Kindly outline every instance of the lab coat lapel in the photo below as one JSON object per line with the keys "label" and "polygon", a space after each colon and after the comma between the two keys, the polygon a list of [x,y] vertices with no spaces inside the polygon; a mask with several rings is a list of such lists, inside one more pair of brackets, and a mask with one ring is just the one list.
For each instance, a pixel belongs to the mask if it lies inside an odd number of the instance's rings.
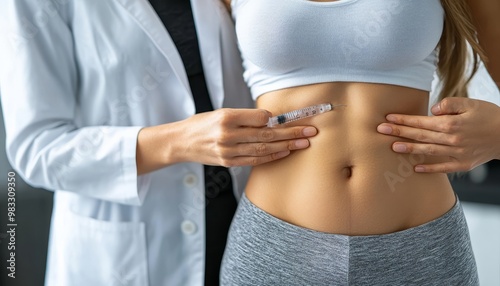
{"label": "lab coat lapel", "polygon": [[219,13],[224,12],[220,10],[222,4],[220,0],[191,0],[191,4],[199,42],[200,50],[207,86],[214,109],[222,108],[224,94],[221,57],[221,47],[220,34],[221,16]]}
{"label": "lab coat lapel", "polygon": [[190,89],[188,80],[183,63],[174,43],[163,24],[154,10],[147,0],[117,0],[128,12],[135,20],[138,24],[151,39],[159,50],[166,58],[170,64],[176,76],[190,94]]}

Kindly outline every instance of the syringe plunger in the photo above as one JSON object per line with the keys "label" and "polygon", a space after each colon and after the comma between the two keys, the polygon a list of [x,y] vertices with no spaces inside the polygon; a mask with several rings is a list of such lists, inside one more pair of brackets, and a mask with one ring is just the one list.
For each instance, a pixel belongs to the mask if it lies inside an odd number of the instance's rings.
{"label": "syringe plunger", "polygon": [[333,105],[329,103],[325,103],[323,104],[315,105],[292,111],[276,116],[269,118],[267,125],[267,127],[272,127],[283,124],[313,116],[326,112],[330,111],[334,109]]}

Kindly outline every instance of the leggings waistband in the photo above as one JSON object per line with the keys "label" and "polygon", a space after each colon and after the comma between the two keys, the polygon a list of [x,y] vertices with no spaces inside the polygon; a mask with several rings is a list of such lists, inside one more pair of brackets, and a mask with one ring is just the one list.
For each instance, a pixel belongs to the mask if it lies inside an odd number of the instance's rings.
{"label": "leggings waistband", "polygon": [[231,227],[221,270],[221,285],[478,285],[477,271],[466,222],[458,199],[453,208],[439,218],[418,226],[389,234],[358,236],[325,233],[304,228],[283,221],[260,209],[243,196]]}

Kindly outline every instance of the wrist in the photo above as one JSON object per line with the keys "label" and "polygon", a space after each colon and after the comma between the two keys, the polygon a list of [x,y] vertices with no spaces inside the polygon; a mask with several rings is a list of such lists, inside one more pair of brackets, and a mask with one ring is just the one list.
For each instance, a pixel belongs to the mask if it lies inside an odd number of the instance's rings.
{"label": "wrist", "polygon": [[179,146],[177,136],[181,132],[177,132],[176,123],[171,123],[162,125],[147,127],[140,130],[137,139],[136,162],[138,175],[145,174],[179,162],[183,159],[177,155],[183,153],[178,151]]}
{"label": "wrist", "polygon": [[164,166],[167,166],[187,161],[186,154],[183,149],[184,144],[186,144],[186,140],[182,138],[185,132],[182,132],[182,124],[183,120],[178,122],[176,122],[160,125],[155,127],[155,138],[157,149],[157,155],[161,161]]}

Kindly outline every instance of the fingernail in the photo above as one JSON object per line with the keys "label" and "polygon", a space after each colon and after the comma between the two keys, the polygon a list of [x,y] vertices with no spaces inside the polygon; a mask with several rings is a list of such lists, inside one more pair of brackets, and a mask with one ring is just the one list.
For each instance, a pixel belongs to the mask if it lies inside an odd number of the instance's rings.
{"label": "fingernail", "polygon": [[435,105],[431,108],[431,112],[434,114],[439,114],[441,110],[441,107],[439,103]]}
{"label": "fingernail", "polygon": [[415,168],[415,172],[424,172],[425,170],[426,169],[422,166],[416,166]]}
{"label": "fingernail", "polygon": [[306,127],[303,131],[303,135],[306,136],[313,136],[317,134],[317,132],[316,128],[312,127]]}
{"label": "fingernail", "polygon": [[377,131],[381,133],[387,134],[391,134],[392,132],[392,128],[390,126],[386,125],[380,125],[377,127]]}
{"label": "fingernail", "polygon": [[392,122],[396,121],[396,116],[392,115],[387,115],[386,118],[388,121]]}
{"label": "fingernail", "polygon": [[284,151],[276,153],[276,158],[282,158],[288,156],[290,153],[289,149],[288,151]]}
{"label": "fingernail", "polygon": [[305,148],[309,146],[309,141],[306,139],[299,139],[301,140],[296,140],[295,142],[295,146],[300,149]]}
{"label": "fingernail", "polygon": [[402,144],[394,144],[393,149],[394,151],[399,152],[406,152],[407,150],[407,149],[406,145]]}

